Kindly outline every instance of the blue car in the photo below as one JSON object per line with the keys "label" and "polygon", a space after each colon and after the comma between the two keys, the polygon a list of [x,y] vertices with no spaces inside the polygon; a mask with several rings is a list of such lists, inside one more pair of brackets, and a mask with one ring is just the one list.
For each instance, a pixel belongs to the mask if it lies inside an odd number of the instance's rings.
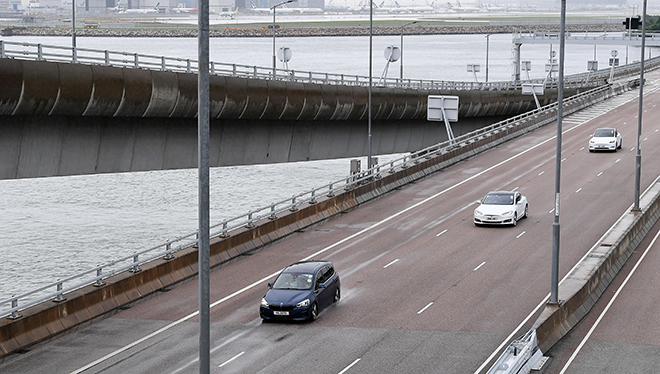
{"label": "blue car", "polygon": [[316,320],[320,311],[340,299],[341,295],[340,288],[340,279],[331,262],[323,261],[303,261],[292,264],[284,269],[272,283],[268,283],[269,289],[261,300],[260,315],[263,320]]}

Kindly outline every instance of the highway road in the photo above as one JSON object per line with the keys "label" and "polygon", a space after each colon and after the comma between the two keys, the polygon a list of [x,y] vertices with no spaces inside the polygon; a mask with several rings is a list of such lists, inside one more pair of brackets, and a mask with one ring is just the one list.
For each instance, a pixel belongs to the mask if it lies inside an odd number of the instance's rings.
{"label": "highway road", "polygon": [[[528,331],[549,294],[555,172],[556,126],[550,125],[445,170],[212,272],[211,277],[211,373],[470,373],[485,372],[501,344]],[[22,373],[198,373],[197,281],[190,281],[108,317],[15,355],[0,365],[2,374]],[[565,275],[633,202],[638,103],[636,92],[629,92],[564,119],[562,147],[560,277]],[[312,323],[262,323],[257,312],[260,299],[279,270],[292,262],[311,258],[332,260],[342,280],[342,299]],[[529,217],[514,227],[474,227],[471,212],[488,190],[520,190],[530,201]],[[660,127],[653,119],[660,116],[660,95],[651,91],[660,88],[659,73],[647,74],[643,138],[642,190],[660,174]],[[623,136],[623,148],[615,153],[589,153],[586,145],[596,127],[617,127]],[[622,335],[616,330],[600,333],[598,343],[609,344],[606,337]],[[657,356],[658,338],[633,342],[648,344]],[[628,302],[641,297],[633,293]]]}

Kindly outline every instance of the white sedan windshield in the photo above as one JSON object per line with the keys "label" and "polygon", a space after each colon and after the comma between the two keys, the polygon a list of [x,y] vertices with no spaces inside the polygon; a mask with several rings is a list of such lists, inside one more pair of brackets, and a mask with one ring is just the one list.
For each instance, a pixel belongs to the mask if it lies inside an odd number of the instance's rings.
{"label": "white sedan windshield", "polygon": [[514,198],[512,194],[489,194],[484,198],[483,203],[483,204],[490,205],[513,205],[514,203]]}
{"label": "white sedan windshield", "polygon": [[613,129],[599,129],[595,131],[594,136],[595,137],[613,137],[615,136],[614,131]]}

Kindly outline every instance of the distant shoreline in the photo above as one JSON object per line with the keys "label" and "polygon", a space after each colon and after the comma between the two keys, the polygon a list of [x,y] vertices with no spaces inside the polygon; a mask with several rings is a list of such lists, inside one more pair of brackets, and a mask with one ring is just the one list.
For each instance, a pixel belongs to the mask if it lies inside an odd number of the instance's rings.
{"label": "distant shoreline", "polygon": [[[410,35],[474,34],[511,34],[519,32],[527,33],[536,31],[559,32],[559,25],[551,25],[546,24],[533,26],[525,25],[499,25],[493,26],[489,25],[437,26],[419,26],[407,28],[405,34]],[[76,36],[81,37],[197,37],[197,28],[98,28],[94,29],[76,28]],[[277,29],[277,37],[300,37],[347,36],[369,36],[369,27],[289,27],[285,26]],[[211,29],[209,33],[211,38],[232,37],[272,37],[272,29],[265,27],[227,27],[220,29]],[[2,30],[2,36],[71,36],[71,28],[28,27],[7,27]],[[625,31],[623,25],[615,24],[590,24],[578,25],[566,25],[566,32],[607,32]],[[400,35],[401,27],[373,26],[373,35]]]}

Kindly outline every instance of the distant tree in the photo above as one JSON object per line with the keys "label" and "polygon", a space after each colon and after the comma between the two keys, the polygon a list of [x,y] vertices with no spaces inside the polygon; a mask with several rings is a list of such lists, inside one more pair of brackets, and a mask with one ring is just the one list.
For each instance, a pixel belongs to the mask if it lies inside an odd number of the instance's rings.
{"label": "distant tree", "polygon": [[[647,22],[646,29],[649,30],[660,30],[660,16],[653,16],[647,15]],[[641,24],[640,26],[640,32],[641,30]]]}

